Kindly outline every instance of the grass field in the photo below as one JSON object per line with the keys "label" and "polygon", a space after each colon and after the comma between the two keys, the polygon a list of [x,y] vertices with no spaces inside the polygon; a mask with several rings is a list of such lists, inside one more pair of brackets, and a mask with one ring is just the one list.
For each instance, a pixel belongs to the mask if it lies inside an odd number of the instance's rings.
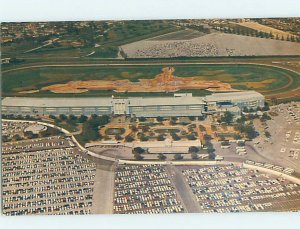
{"label": "grass field", "polygon": [[[146,66],[95,66],[81,67],[77,66],[71,67],[45,67],[19,70],[3,73],[2,78],[2,96],[76,96],[72,94],[57,94],[50,92],[41,92],[30,94],[20,94],[19,91],[35,90],[45,86],[60,83],[65,83],[74,80],[107,80],[128,79],[133,82],[145,78],[151,78],[160,73],[162,68],[167,65],[156,65],[154,66],[148,65]],[[213,64],[191,65],[188,64],[184,65],[176,65],[174,75],[184,77],[196,76],[202,80],[217,80],[231,84],[235,89],[255,90],[259,91],[266,95],[274,95],[296,89],[300,86],[300,81],[299,74],[283,69],[267,66],[239,64]],[[169,96],[169,94],[163,93],[153,93],[149,92],[141,93],[117,93],[110,91],[92,91],[85,93],[75,95],[77,96],[110,96],[114,94],[116,96]],[[184,92],[192,92],[196,95],[204,95],[209,93],[203,90],[187,90]],[[171,64],[166,66],[172,66]]]}
{"label": "grass field", "polygon": [[[1,49],[3,58],[7,57],[28,58],[44,58],[67,57],[74,58],[83,57],[93,52],[95,53],[90,57],[110,58],[114,58],[116,57],[115,53],[103,53],[103,48],[116,48],[121,45],[161,35],[179,30],[179,28],[173,25],[170,21],[153,20],[144,21],[141,20],[137,21],[130,21],[116,22],[112,23],[106,28],[105,32],[98,29],[91,25],[91,26],[83,29],[66,31],[58,35],[52,35],[48,38],[54,39],[55,38],[59,38],[59,42],[63,43],[67,41],[70,42],[79,40],[83,41],[81,47],[75,47],[69,44],[49,45],[31,52],[25,52],[31,49],[41,46],[43,42],[36,39],[21,39],[15,42],[2,45]],[[99,24],[105,24],[105,22],[96,22]],[[100,46],[97,49],[95,46],[96,44]]]}

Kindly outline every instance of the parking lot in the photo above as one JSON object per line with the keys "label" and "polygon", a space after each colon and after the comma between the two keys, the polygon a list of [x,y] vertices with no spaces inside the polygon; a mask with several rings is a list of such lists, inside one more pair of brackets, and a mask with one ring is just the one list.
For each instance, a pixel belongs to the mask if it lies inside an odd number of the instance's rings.
{"label": "parking lot", "polygon": [[90,209],[92,205],[92,201],[95,172],[95,167],[76,153],[76,150],[69,148],[64,149],[57,149],[36,151],[28,153],[12,154],[5,154],[2,158],[3,176],[2,174],[3,181],[2,185],[3,193],[3,212],[7,215],[47,214],[85,214],[90,213]]}
{"label": "parking lot", "polygon": [[259,152],[260,155],[268,159],[271,163],[280,165],[280,166],[293,168],[298,174],[300,171],[300,160],[299,156],[300,148],[300,102],[294,102],[292,103],[284,104],[280,104],[276,106],[271,106],[271,112],[274,112],[278,115],[272,116],[272,120],[268,120],[263,128],[267,130],[271,134],[271,138],[266,138],[263,133],[262,126],[259,126],[256,122],[256,129],[260,131],[260,136],[255,140],[257,144],[254,144],[255,149]]}
{"label": "parking lot", "polygon": [[27,152],[39,150],[52,149],[61,148],[59,149],[70,147],[74,147],[75,145],[70,139],[59,136],[52,136],[50,137],[42,138],[26,140],[16,141],[18,142],[9,142],[2,144],[2,154],[14,154]]}
{"label": "parking lot", "polygon": [[185,177],[185,179],[192,191],[196,197],[202,212],[216,212],[220,213],[229,212],[241,212],[264,211],[300,211],[300,186],[296,184],[291,183],[285,179],[276,177],[230,164],[228,165],[224,165],[200,167],[188,167],[186,166],[181,168],[182,173]]}
{"label": "parking lot", "polygon": [[114,213],[122,214],[155,213],[173,213],[184,212],[184,209],[179,199],[164,167],[160,165],[120,165],[117,169],[115,175]]}
{"label": "parking lot", "polygon": [[94,181],[95,179],[96,165],[81,156],[80,151],[70,139],[57,136],[51,136],[51,137],[5,143],[2,147],[2,188],[3,210],[4,215],[21,215],[44,214],[90,214],[93,203]]}
{"label": "parking lot", "polygon": [[14,135],[22,133],[22,135],[24,131],[28,126],[28,124],[24,123],[11,122],[3,121],[2,122],[2,136],[4,135],[8,137],[8,138],[12,138]]}

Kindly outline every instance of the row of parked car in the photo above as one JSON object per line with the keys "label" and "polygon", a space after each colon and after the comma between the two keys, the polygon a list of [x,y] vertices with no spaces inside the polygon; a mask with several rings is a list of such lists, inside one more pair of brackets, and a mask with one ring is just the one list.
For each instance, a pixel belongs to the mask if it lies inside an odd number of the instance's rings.
{"label": "row of parked car", "polygon": [[262,173],[237,166],[229,165],[218,165],[216,166],[210,166],[199,169],[183,169],[183,173],[203,212],[244,212],[255,211],[278,210],[285,210],[278,207],[276,203],[283,201],[292,203],[295,199],[299,199],[300,195],[300,186],[296,184],[293,184],[281,178],[276,178]]}
{"label": "row of parked car", "polygon": [[178,199],[176,192],[169,179],[164,167],[160,165],[120,165],[117,169],[115,176],[114,208],[114,213],[124,214],[155,213],[167,213],[184,212],[184,208]]}
{"label": "row of parked car", "polygon": [[96,170],[96,165],[80,155],[80,149],[74,146],[75,144],[70,145],[70,140],[60,136],[49,137],[15,142],[9,142],[4,144],[2,154],[2,186],[3,214],[8,215],[54,214],[87,214],[91,213],[93,195],[94,191],[94,182]]}

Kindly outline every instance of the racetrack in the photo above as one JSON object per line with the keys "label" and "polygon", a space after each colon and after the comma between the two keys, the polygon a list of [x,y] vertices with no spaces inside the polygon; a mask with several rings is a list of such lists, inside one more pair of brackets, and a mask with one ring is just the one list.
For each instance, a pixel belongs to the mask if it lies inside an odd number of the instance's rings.
{"label": "racetrack", "polygon": [[[175,75],[190,77],[196,74],[199,79],[206,80],[217,80],[232,84],[233,88],[245,90],[256,90],[262,93],[268,98],[291,98],[298,96],[298,92],[300,85],[299,73],[290,69],[273,65],[253,63],[202,63],[192,62],[156,63],[146,62],[144,63],[103,63],[69,64],[46,64],[27,66],[6,70],[2,72],[3,96],[27,96],[18,92],[24,90],[34,90],[39,89],[43,86],[47,86],[57,83],[64,83],[75,80],[83,80],[104,79],[108,80],[127,79],[134,82],[143,78],[147,79],[152,78],[161,71],[161,68],[165,66],[175,66]],[[54,96],[50,93],[30,94],[30,96]]]}

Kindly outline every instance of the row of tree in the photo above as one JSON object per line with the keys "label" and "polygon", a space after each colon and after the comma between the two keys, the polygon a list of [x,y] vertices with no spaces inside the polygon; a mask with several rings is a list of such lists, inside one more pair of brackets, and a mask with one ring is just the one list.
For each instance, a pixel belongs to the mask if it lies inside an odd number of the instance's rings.
{"label": "row of tree", "polygon": [[283,40],[295,42],[300,42],[300,37],[295,35],[281,36],[280,36],[277,34],[275,35],[271,32],[268,33],[248,28],[236,27],[232,28],[228,27],[224,27],[214,26],[213,28],[217,30],[223,31],[224,33],[228,33],[242,35],[247,36],[258,37],[263,38],[280,40],[285,41]]}

